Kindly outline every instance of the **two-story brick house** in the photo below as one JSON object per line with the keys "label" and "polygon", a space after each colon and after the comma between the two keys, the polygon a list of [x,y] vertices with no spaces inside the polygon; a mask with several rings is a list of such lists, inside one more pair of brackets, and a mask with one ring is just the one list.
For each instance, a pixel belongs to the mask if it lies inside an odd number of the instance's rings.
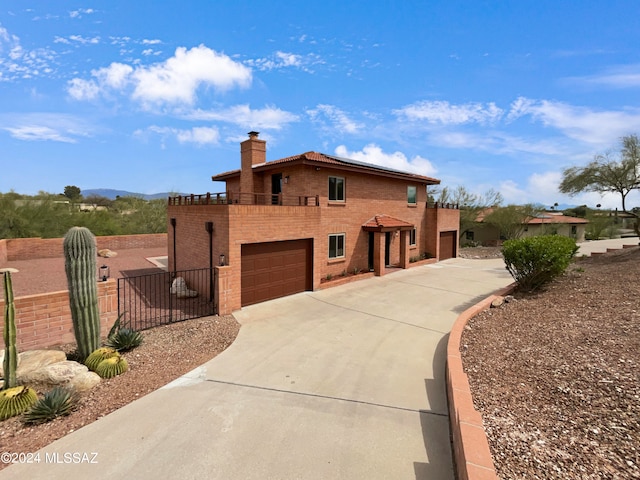
{"label": "two-story brick house", "polygon": [[383,276],[388,265],[407,269],[411,258],[425,254],[440,260],[456,256],[458,245],[459,213],[458,209],[427,204],[427,186],[441,183],[436,179],[315,152],[311,152],[266,162],[266,141],[259,139],[257,132],[249,132],[249,138],[241,143],[241,168],[213,176],[212,181],[226,181],[226,193],[170,198],[168,207],[169,229],[169,267],[172,271],[216,265],[216,301],[219,313],[228,313],[243,306],[319,287],[322,279],[346,272],[369,270]]}

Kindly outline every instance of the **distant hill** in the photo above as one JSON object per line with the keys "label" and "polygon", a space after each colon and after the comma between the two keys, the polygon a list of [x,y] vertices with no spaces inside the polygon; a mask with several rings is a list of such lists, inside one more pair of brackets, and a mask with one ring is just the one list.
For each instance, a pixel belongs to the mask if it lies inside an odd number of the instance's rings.
{"label": "distant hill", "polygon": [[[146,200],[150,200],[162,198],[167,198],[170,194],[170,192],[157,193],[153,194],[144,194],[132,192],[122,190],[110,189],[106,189],[103,188],[99,189],[92,189],[82,190],[81,192],[84,197],[91,195],[96,195],[108,198],[114,201],[118,196],[123,197],[128,196],[142,198]],[[172,191],[171,194],[175,194]]]}

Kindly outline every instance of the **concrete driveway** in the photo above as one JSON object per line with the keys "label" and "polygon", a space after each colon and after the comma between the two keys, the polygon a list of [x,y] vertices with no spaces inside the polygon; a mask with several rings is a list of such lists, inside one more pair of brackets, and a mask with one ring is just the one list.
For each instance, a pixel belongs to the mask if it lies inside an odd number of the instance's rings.
{"label": "concrete driveway", "polygon": [[[422,266],[321,291],[304,293],[248,307],[234,314],[243,327],[234,344],[221,355],[163,388],[42,449],[39,464],[15,465],[0,472],[0,478],[61,479],[78,478],[193,479],[422,479],[453,480],[444,374],[447,333],[460,312],[512,281],[501,260],[452,259],[437,264]],[[64,453],[85,453],[98,463],[64,463]]]}

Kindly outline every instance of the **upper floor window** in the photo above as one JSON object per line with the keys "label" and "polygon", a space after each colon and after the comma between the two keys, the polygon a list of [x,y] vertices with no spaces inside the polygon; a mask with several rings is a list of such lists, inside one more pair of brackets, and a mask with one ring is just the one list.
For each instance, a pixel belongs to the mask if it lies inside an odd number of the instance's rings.
{"label": "upper floor window", "polygon": [[339,234],[329,234],[329,259],[341,258],[345,256],[345,251],[344,247],[345,243],[345,233]]}
{"label": "upper floor window", "polygon": [[407,203],[410,204],[417,204],[417,187],[415,186],[408,186],[407,189]]}
{"label": "upper floor window", "polygon": [[329,176],[329,194],[328,196],[330,201],[345,201],[345,179],[341,177],[337,177]]}

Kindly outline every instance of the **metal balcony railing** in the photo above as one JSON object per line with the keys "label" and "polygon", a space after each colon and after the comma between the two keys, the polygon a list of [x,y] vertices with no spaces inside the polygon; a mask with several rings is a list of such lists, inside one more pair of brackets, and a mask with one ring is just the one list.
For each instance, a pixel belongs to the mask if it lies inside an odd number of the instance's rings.
{"label": "metal balcony railing", "polygon": [[224,193],[216,193],[196,194],[168,197],[168,205],[172,206],[183,205],[265,205],[288,206],[319,206],[319,196],[300,196],[277,194],[253,193],[226,192]]}

